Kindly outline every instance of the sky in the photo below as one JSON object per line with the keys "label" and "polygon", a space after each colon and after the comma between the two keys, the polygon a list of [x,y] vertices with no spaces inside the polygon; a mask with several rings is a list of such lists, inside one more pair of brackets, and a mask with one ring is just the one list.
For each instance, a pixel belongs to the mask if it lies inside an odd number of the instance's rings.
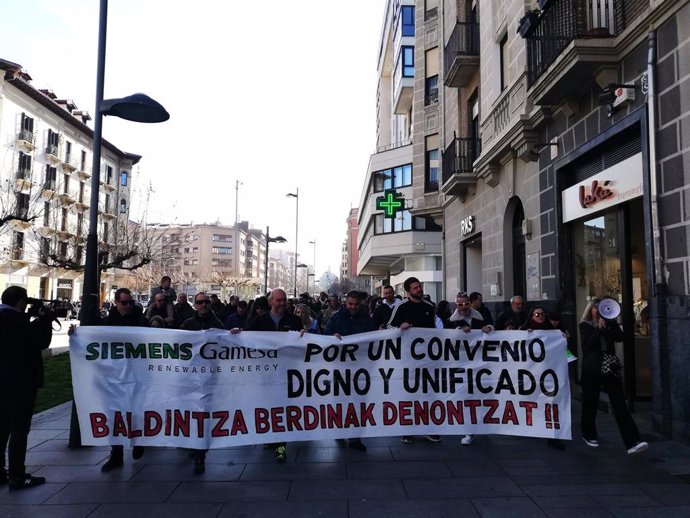
{"label": "sky", "polygon": [[[349,209],[358,206],[370,154],[375,150],[376,60],[385,0],[353,0],[347,3],[318,0],[257,0],[250,2],[211,0],[117,0],[109,2],[105,87],[105,99],[143,92],[162,103],[172,117],[163,124],[138,124],[106,116],[102,135],[119,149],[144,156],[134,172],[134,188],[143,193],[152,188],[147,208],[144,196],[132,204],[132,219],[145,212],[148,222],[233,224],[235,220],[235,185],[239,179],[239,218],[263,230],[270,225],[270,236],[283,235],[289,243],[270,246],[295,250],[295,200],[285,196],[299,189],[299,260],[313,264],[315,239],[317,277],[329,269],[338,275]],[[79,108],[94,113],[99,1],[94,0],[3,0],[0,9],[0,58],[21,64],[32,77],[34,88],[51,88],[59,98],[72,99]]]}

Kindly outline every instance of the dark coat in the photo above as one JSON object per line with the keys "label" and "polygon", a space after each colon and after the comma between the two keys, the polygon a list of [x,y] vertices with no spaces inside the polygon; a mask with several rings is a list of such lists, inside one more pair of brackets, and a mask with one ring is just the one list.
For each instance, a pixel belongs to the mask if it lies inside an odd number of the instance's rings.
{"label": "dark coat", "polygon": [[390,319],[388,323],[389,328],[399,327],[403,323],[409,323],[412,327],[431,328],[436,328],[435,317],[435,308],[430,302],[423,300],[420,302],[414,302],[408,298],[394,308]]}
{"label": "dark coat", "polygon": [[304,328],[301,319],[290,313],[285,313],[276,327],[269,311],[257,316],[247,327],[247,331],[300,331]]}
{"label": "dark coat", "polygon": [[523,324],[527,319],[527,312],[523,311],[516,313],[509,306],[507,309],[500,313],[496,319],[495,324],[495,330],[506,330],[506,323],[512,320],[515,322],[515,327],[517,328]]}
{"label": "dark coat", "polygon": [[554,329],[552,325],[548,319],[544,317],[544,321],[539,323],[530,319],[520,326],[519,330],[526,330],[530,329],[535,330],[552,330]]}
{"label": "dark coat", "polygon": [[226,329],[230,329],[237,328],[243,329],[247,321],[248,315],[246,311],[241,315],[236,311],[230,314],[223,322]]}
{"label": "dark coat", "polygon": [[184,321],[181,327],[182,330],[198,331],[215,328],[216,329],[225,329],[222,323],[213,312],[210,312],[207,317],[203,318],[195,311],[193,316]]}
{"label": "dark coat", "polygon": [[178,328],[189,318],[193,317],[195,312],[194,308],[190,304],[186,302],[184,303],[176,303],[174,306],[175,321]]}
{"label": "dark coat", "polygon": [[101,320],[101,325],[112,326],[146,327],[148,324],[146,319],[143,314],[142,310],[135,306],[129,314],[125,315],[120,314],[116,308],[111,310],[105,318]]}
{"label": "dark coat", "polygon": [[45,318],[36,319],[32,322],[26,313],[21,313],[11,308],[4,306],[0,308],[0,397],[6,396],[11,398],[42,387],[44,382],[43,365],[41,351],[49,347],[52,337],[51,321]]}
{"label": "dark coat", "polygon": [[581,364],[583,373],[592,374],[601,374],[602,350],[615,355],[615,342],[621,342],[624,338],[623,332],[617,322],[612,320],[608,320],[606,326],[602,329],[586,321],[580,322],[579,327],[581,340],[582,352]]}
{"label": "dark coat", "polygon": [[333,335],[337,333],[342,336],[346,336],[376,330],[377,328],[373,320],[366,311],[361,310],[353,316],[347,309],[341,309],[333,314],[326,326],[324,332],[325,335]]}

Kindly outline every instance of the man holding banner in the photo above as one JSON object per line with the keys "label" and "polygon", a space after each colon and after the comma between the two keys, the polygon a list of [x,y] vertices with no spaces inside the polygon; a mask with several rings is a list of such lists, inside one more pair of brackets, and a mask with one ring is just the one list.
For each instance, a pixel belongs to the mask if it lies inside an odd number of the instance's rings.
{"label": "man holding banner", "polygon": [[[336,312],[329,320],[324,331],[324,335],[332,335],[339,339],[343,336],[353,335],[376,330],[376,325],[374,321],[368,314],[366,310],[361,307],[361,297],[360,292],[353,290],[346,294],[345,307]],[[353,438],[349,440],[349,447],[358,451],[366,452],[366,447],[360,438]]]}
{"label": "man holding banner", "polygon": [[[432,328],[443,328],[442,324],[438,326],[433,304],[424,299],[424,295],[423,288],[420,281],[415,277],[409,277],[404,282],[404,288],[408,296],[406,300],[394,307],[391,317],[388,323],[388,328],[398,328],[405,330],[411,327]],[[405,444],[413,443],[414,439],[413,436],[401,436],[401,442]],[[441,442],[440,435],[427,435],[427,439],[432,442]]]}
{"label": "man holding banner", "polygon": [[[248,331],[303,331],[303,326],[301,319],[286,311],[287,301],[287,297],[285,291],[281,289],[274,289],[271,293],[269,299],[270,311],[262,314],[255,318],[247,328]],[[275,448],[274,456],[276,461],[281,463],[286,461],[286,442],[270,444],[266,446]]]}

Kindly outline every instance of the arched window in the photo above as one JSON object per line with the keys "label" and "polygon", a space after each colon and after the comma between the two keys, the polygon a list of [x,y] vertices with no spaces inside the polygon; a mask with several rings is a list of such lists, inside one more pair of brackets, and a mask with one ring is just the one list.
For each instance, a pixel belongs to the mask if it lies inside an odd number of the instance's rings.
{"label": "arched window", "polygon": [[126,171],[121,171],[121,186],[127,186],[128,184],[128,172]]}
{"label": "arched window", "polygon": [[127,210],[127,203],[125,199],[121,199],[119,205],[119,213],[122,214],[126,214]]}

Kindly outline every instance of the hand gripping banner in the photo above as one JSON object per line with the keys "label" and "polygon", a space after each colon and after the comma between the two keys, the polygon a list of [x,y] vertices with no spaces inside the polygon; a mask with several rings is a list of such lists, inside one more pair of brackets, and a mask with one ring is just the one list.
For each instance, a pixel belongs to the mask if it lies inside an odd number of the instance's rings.
{"label": "hand gripping banner", "polygon": [[275,332],[182,331],[123,327],[82,327],[69,339],[74,393],[84,445],[121,444],[180,447],[201,449],[286,441],[427,434],[496,434],[571,439],[570,398],[565,340],[559,331],[506,331],[487,334],[475,331],[417,329],[377,331],[344,337]]}

